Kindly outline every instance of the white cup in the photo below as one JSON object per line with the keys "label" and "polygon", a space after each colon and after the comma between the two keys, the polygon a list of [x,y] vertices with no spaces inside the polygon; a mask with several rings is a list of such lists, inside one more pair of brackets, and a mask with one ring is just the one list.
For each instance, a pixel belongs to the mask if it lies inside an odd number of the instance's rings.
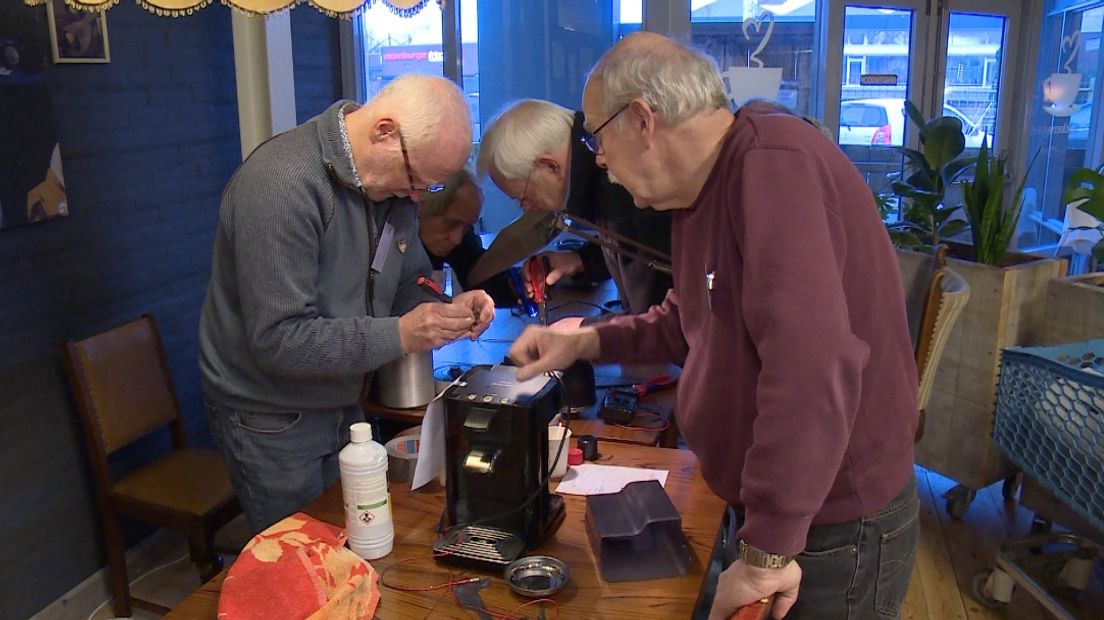
{"label": "white cup", "polygon": [[[548,429],[548,440],[549,468],[555,461],[555,469],[550,471],[550,478],[554,480],[560,479],[566,474],[568,463],[568,451],[570,447],[570,441],[572,434],[571,430],[563,426],[550,426]],[[558,448],[560,452],[558,460],[556,454]]]}
{"label": "white cup", "polygon": [[1043,83],[1043,89],[1044,99],[1052,104],[1055,109],[1067,109],[1071,107],[1079,91],[1082,75],[1078,73],[1052,73]]}

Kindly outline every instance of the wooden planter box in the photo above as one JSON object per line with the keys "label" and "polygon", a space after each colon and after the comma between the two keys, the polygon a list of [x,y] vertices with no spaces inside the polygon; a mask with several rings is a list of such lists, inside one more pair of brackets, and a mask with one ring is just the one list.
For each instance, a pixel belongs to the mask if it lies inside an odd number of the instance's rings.
{"label": "wooden planter box", "polygon": [[[994,267],[952,257],[969,255],[970,246],[953,246],[949,266],[966,280],[971,288],[971,297],[951,333],[939,364],[931,398],[927,408],[923,437],[916,447],[916,463],[952,479],[974,491],[1010,476],[1014,470],[991,440],[1001,349],[1008,346],[1042,344],[1044,336],[1048,283],[1066,273],[1066,261],[1062,259],[1041,259],[1030,255],[1010,254],[1006,259],[1007,267]],[[917,325],[930,275],[931,255],[899,249],[898,253],[911,327]]]}
{"label": "wooden planter box", "polygon": [[1104,273],[1093,273],[1083,275],[1060,278],[1050,281],[1048,288],[1045,327],[1045,344],[1049,345],[1066,343],[1104,337]]}

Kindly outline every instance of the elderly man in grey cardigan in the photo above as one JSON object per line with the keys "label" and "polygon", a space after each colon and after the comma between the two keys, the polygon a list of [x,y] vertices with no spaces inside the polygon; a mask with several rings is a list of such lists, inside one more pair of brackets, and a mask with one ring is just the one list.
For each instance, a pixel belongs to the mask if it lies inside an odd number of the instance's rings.
{"label": "elderly man in grey cardigan", "polygon": [[470,115],[462,95],[453,83],[424,75],[397,78],[363,106],[340,100],[320,115],[258,147],[234,174],[223,194],[215,240],[210,281],[200,320],[199,360],[209,422],[229,468],[234,487],[253,531],[258,531],[303,506],[337,480],[337,453],[347,442],[350,423],[364,420],[358,400],[374,369],[407,354],[423,352],[465,336],[475,338],[494,317],[493,301],[481,290],[459,294],[452,304],[439,303],[416,282],[432,268],[418,236],[417,202],[465,164],[471,148]]}

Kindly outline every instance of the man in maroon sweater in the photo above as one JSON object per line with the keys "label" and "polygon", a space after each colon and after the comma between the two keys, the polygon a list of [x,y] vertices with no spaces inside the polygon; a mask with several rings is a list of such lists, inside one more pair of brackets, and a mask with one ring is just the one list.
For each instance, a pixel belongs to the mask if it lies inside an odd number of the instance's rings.
{"label": "man in maroon sweater", "polygon": [[726,619],[738,607],[776,593],[775,618],[895,618],[905,595],[915,556],[918,528],[912,445],[917,420],[916,381],[897,260],[865,182],[841,151],[810,124],[771,105],[747,105],[732,115],[712,60],[659,35],[641,32],[624,39],[598,61],[588,79],[583,98],[588,142],[602,165],[643,205],[673,212],[674,287],[660,306],[594,327],[571,330],[529,328],[510,349],[521,379],[568,365],[579,358],[608,362],[675,361],[685,367],[678,388],[678,424],[710,487],[730,504],[726,566],[718,582],[710,618]]}

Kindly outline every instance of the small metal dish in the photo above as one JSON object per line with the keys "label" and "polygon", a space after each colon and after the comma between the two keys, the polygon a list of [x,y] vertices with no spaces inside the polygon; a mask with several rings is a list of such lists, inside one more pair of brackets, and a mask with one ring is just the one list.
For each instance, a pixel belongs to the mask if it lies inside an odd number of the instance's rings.
{"label": "small metal dish", "polygon": [[504,578],[513,590],[520,595],[533,598],[540,598],[549,596],[559,591],[568,582],[570,575],[569,567],[562,561],[550,556],[526,556],[509,563],[504,572]]}

